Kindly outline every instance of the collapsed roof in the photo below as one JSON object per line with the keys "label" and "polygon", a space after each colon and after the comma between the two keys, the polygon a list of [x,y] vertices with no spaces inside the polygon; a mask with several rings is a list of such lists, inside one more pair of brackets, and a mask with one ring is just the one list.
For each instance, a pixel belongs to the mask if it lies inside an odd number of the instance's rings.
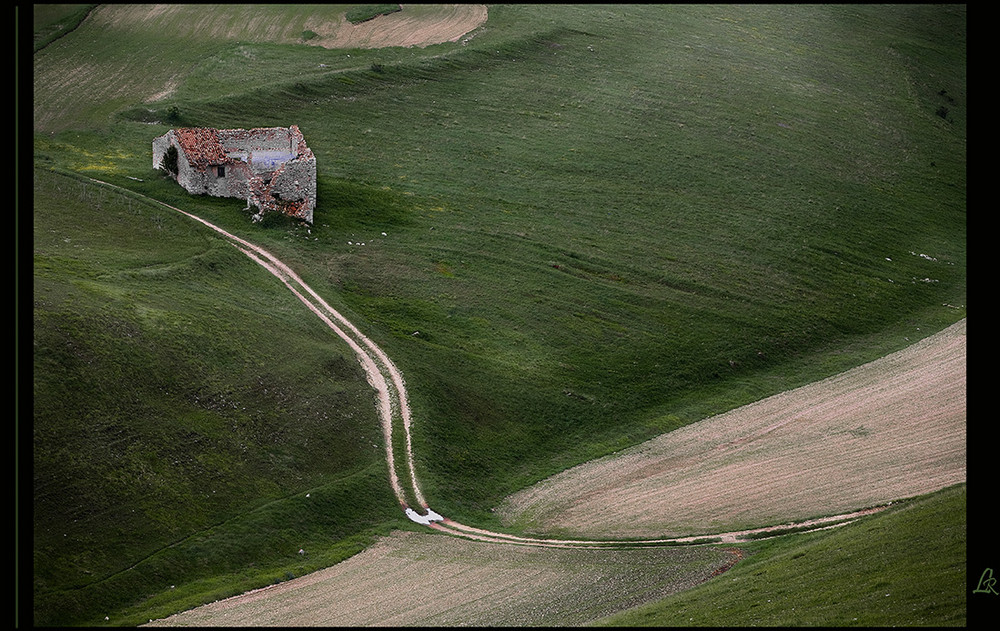
{"label": "collapsed roof", "polygon": [[[316,199],[316,177],[315,158],[298,127],[294,125],[288,127],[241,129],[187,128],[173,129],[152,141],[153,168],[165,170],[190,193],[246,199],[248,206],[258,208],[253,218],[258,221],[266,212],[275,211],[312,223]],[[172,146],[176,151],[176,165],[168,156]]]}

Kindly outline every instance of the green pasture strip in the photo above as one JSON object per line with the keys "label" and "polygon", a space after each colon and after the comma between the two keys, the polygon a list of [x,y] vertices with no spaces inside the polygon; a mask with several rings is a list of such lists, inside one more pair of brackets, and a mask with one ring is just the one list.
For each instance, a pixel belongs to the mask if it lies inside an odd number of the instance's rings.
{"label": "green pasture strip", "polygon": [[379,4],[375,5],[362,5],[356,8],[350,10],[345,13],[345,18],[353,24],[357,24],[385,15],[400,11],[403,8],[398,4]]}
{"label": "green pasture strip", "polygon": [[833,530],[789,536],[738,546],[753,553],[726,573],[684,593],[598,621],[597,626],[740,626],[859,626],[964,626],[966,622],[966,492],[964,484],[912,500],[881,513]]}

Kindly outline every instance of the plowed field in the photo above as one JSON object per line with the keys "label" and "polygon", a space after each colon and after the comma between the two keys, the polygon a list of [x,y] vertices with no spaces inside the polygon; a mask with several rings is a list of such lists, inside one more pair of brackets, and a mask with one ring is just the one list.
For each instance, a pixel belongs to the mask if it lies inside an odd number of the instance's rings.
{"label": "plowed field", "polygon": [[395,46],[421,46],[456,41],[485,22],[487,18],[487,9],[485,5],[420,5],[405,7],[403,11],[386,15],[355,25],[342,18],[338,23],[306,23],[306,27],[320,35],[313,43],[328,48],[377,48]]}
{"label": "plowed field", "polygon": [[278,585],[216,602],[154,622],[150,626],[558,626],[578,624],[685,589],[729,567],[736,559],[733,552],[720,548],[693,547],[623,550],[554,549],[472,541],[435,534],[396,532],[363,552],[335,566]]}
{"label": "plowed field", "polygon": [[312,31],[317,35],[307,43],[328,48],[375,48],[395,46],[424,46],[457,40],[487,21],[486,5],[461,4],[457,5],[403,5],[403,10],[356,24],[348,23],[340,6],[303,5],[299,11],[284,7],[249,7],[237,6],[219,6],[208,12],[196,5],[113,5],[95,10],[92,17],[95,22],[124,30],[145,28],[152,21],[162,23],[167,30],[195,38],[230,39],[244,39],[282,43],[302,43],[303,28]]}
{"label": "plowed field", "polygon": [[[610,537],[711,533],[742,525],[767,525],[839,512],[935,490],[965,480],[966,340],[964,321],[897,353],[826,380],[771,397],[668,434],[614,456],[576,467],[511,498],[504,511],[508,520],[531,518],[539,531],[549,528]],[[396,532],[362,553],[335,566],[281,584],[213,603],[151,623],[155,626],[498,626],[579,624],[692,586],[733,565],[734,551],[711,546],[605,550],[537,547],[467,540],[439,534]]]}
{"label": "plowed field", "polygon": [[612,456],[572,468],[514,496],[501,508],[505,522],[522,524],[535,532],[558,532],[587,538],[654,537],[719,532],[839,513],[936,490],[966,480],[966,330],[964,321],[901,351],[855,369],[688,426]]}

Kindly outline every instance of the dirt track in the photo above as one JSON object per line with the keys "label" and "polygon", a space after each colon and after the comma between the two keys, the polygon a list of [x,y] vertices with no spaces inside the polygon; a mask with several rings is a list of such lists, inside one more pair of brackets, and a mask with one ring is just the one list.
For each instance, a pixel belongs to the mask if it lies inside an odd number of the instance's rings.
{"label": "dirt track", "polygon": [[[560,574],[529,589],[522,582],[523,571],[508,572],[509,582],[473,581],[467,576],[454,585],[460,596],[436,588],[432,600],[414,585],[401,590],[385,577],[388,569],[407,566],[403,573],[425,587],[424,576],[408,566],[425,557],[426,546],[481,546],[487,557],[500,562],[524,548],[560,554],[559,549],[571,548],[578,553],[623,555],[628,550],[602,551],[600,538],[649,537],[647,543],[692,539],[671,534],[721,534],[722,541],[736,541],[742,532],[721,532],[736,525],[787,524],[821,514],[831,514],[935,490],[965,480],[966,360],[965,320],[904,350],[829,379],[782,394],[678,430],[616,455],[571,469],[513,497],[504,509],[507,520],[529,516],[537,527],[579,532],[590,541],[544,540],[508,536],[465,526],[427,511],[414,476],[409,441],[410,418],[403,379],[385,354],[272,254],[178,208],[167,206],[217,231],[282,282],[356,352],[374,389],[386,439],[391,484],[406,509],[391,449],[393,427],[405,432],[409,479],[423,514],[434,515],[428,527],[463,538],[419,534],[420,545],[399,553],[410,559],[402,561],[391,555],[365,567],[369,577],[356,601],[367,607],[388,602],[389,612],[363,616],[364,624],[385,625],[401,607],[408,608],[407,624],[445,624],[436,612],[488,606],[511,612],[510,594],[530,593],[527,603],[545,602],[547,592],[565,593],[569,579]],[[271,589],[259,590],[161,620],[156,625],[262,625],[276,608],[282,624],[356,624],[341,617],[345,585],[340,573],[369,559],[365,552],[338,565]],[[494,567],[477,557],[456,569],[485,568]],[[297,588],[325,584],[320,594]],[[713,573],[733,563],[728,560],[711,569]],[[265,611],[253,603],[268,598]],[[668,552],[655,548],[635,552]],[[445,561],[432,555],[435,566]],[[487,624],[504,624],[498,617]]]}
{"label": "dirt track", "polygon": [[[483,533],[479,542],[423,533],[397,532],[338,565],[287,582],[217,602],[152,622],[150,626],[497,626],[577,624],[690,587],[730,568],[741,557],[718,547],[652,548],[625,550],[586,549],[549,540],[548,546],[500,544],[496,534],[446,522],[453,532]],[[852,494],[869,488],[848,479],[859,470],[876,469],[875,479],[912,469],[887,491],[893,498],[942,487],[964,478],[965,320],[901,352],[824,381],[780,395],[692,426],[682,443],[706,470],[718,465],[730,476],[757,472],[751,485],[744,478],[723,476],[726,486],[736,486],[739,496],[756,496],[755,486],[769,487],[767,476],[790,464],[779,455],[784,450],[800,455],[793,460],[806,474],[792,470],[776,477],[828,485],[830,480],[849,491],[843,494],[847,504],[865,503]],[[621,455],[565,472],[570,482],[592,484],[597,475],[603,495],[584,496],[583,506],[597,527],[619,527],[640,511],[616,513],[614,506],[637,506],[649,501],[649,494],[625,495],[643,488],[634,484],[645,479],[662,484],[672,433]],[[774,507],[826,506],[829,492],[805,493],[814,501],[801,503],[801,492],[785,496],[772,489]],[[702,515],[712,515],[716,496],[698,502]],[[716,481],[710,472],[689,463],[690,475]],[[661,498],[654,508],[670,515],[672,507]],[[725,533],[723,541],[736,541],[741,533]],[[613,501],[611,508],[592,510],[602,501]],[[817,452],[808,445],[829,442]],[[577,493],[571,484],[558,492]],[[884,439],[863,440],[883,433]],[[738,466],[721,465],[728,458]],[[695,563],[702,573],[689,571]],[[510,537],[513,544],[527,539]],[[876,457],[880,449],[889,457]]]}
{"label": "dirt track", "polygon": [[936,490],[966,480],[966,320],[894,354],[842,374],[761,401],[677,430],[615,455],[570,469],[511,497],[501,509],[503,519],[543,533],[555,529],[590,538],[646,537],[719,532],[847,511]]}

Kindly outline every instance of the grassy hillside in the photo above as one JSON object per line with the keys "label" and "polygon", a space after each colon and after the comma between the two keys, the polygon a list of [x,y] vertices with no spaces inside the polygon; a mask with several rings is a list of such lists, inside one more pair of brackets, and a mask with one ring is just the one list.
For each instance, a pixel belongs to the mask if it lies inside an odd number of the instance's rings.
{"label": "grassy hillside", "polygon": [[[333,341],[319,320],[303,313],[296,298],[238,251],[175,213],[72,178],[37,170],[35,180],[33,497],[36,622],[62,622],[84,613],[119,608],[121,594],[153,595],[169,583],[215,579],[216,573],[238,571],[237,582],[282,577],[291,561],[306,569],[341,559],[346,545],[328,546],[400,515],[385,481],[387,474],[371,392],[351,352]],[[301,548],[319,552],[305,562],[296,553]]]}
{"label": "grassy hillside", "polygon": [[961,485],[907,502],[890,511],[840,529],[766,541],[747,546],[747,558],[720,578],[657,602],[597,621],[596,626],[712,627],[717,626],[848,626],[871,627],[908,626],[965,626],[967,578],[965,560],[966,526],[952,517],[966,512],[966,486]]}
{"label": "grassy hillside", "polygon": [[[467,43],[374,50],[327,50],[238,31],[220,35],[213,20],[128,23],[90,18],[35,53],[34,368],[35,623],[93,624],[112,611],[161,611],[336,560],[358,535],[398,524],[385,475],[369,389],[353,358],[272,277],[189,221],[62,173],[89,175],[189,210],[273,251],[387,351],[404,373],[414,408],[418,470],[433,508],[456,518],[494,526],[491,510],[505,495],[563,468],[764,396],[832,374],[900,348],[965,316],[965,11],[963,6],[683,6],[500,5]],[[318,159],[319,201],[311,228],[275,218],[252,225],[240,201],[192,197],[150,170],[150,141],[174,125],[245,127],[298,124]],[[284,32],[306,31],[306,19],[291,5],[271,9]],[[324,511],[301,511],[304,493],[327,498]],[[295,550],[329,544],[334,552],[304,560]],[[217,556],[200,544],[207,537],[227,551]]]}

